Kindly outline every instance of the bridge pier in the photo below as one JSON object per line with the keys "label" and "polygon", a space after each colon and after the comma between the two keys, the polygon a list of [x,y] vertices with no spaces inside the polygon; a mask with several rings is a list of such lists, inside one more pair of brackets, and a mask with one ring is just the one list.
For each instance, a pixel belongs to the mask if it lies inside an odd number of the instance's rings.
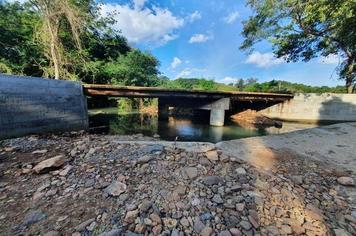
{"label": "bridge pier", "polygon": [[166,103],[161,100],[163,99],[158,99],[158,119],[161,120],[168,120],[169,114],[169,105]]}
{"label": "bridge pier", "polygon": [[225,110],[221,109],[212,109],[210,112],[210,125],[215,126],[224,126],[225,114]]}

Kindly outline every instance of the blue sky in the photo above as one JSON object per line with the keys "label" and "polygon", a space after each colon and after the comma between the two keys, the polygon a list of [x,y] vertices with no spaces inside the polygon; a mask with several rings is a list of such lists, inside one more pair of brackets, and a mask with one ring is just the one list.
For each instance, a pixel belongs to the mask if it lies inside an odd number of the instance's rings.
{"label": "blue sky", "polygon": [[250,55],[239,50],[239,46],[243,40],[241,33],[243,20],[247,19],[251,12],[245,5],[245,1],[239,0],[160,0],[156,1],[144,0],[105,0],[102,9],[103,14],[114,11],[118,13],[115,28],[122,30],[122,34],[127,37],[131,45],[150,52],[159,59],[161,63],[160,70],[163,74],[173,79],[179,77],[203,77],[226,83],[233,82],[238,78],[256,77],[261,82],[277,79],[314,85],[325,85],[332,86],[343,83],[337,79],[337,74],[335,70],[339,60],[336,56],[327,58],[317,58],[310,62],[287,63],[282,60],[273,57],[271,46],[267,41],[256,45],[254,52]]}

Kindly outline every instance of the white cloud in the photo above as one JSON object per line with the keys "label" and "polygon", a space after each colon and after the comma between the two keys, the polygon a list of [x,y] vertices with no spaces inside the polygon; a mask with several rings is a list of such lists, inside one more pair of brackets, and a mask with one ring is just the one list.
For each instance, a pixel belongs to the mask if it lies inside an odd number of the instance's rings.
{"label": "white cloud", "polygon": [[142,8],[147,0],[133,0],[134,6],[134,7],[138,9],[142,9]]}
{"label": "white cloud", "polygon": [[127,38],[130,43],[147,43],[164,44],[178,37],[174,33],[175,30],[183,26],[184,20],[175,16],[169,10],[153,6],[152,9],[145,7],[144,8],[145,0],[134,0],[133,2],[134,6],[114,4],[102,4],[101,9],[101,15],[106,16],[114,12],[119,14],[114,15],[116,22],[113,27],[118,30],[121,30],[122,34]]}
{"label": "white cloud", "polygon": [[195,77],[204,77],[203,74],[208,70],[204,68],[186,68],[181,71],[181,72],[176,75],[176,79],[179,78],[190,77],[194,76]]}
{"label": "white cloud", "polygon": [[226,84],[233,83],[237,83],[235,82],[239,79],[237,78],[228,76],[224,78],[220,81]]}
{"label": "white cloud", "polygon": [[178,78],[182,78],[188,76],[192,74],[192,71],[188,68],[187,68],[183,70],[178,74],[177,73],[176,80]]}
{"label": "white cloud", "polygon": [[193,12],[192,14],[187,17],[187,20],[191,23],[202,18],[201,13],[197,11]]}
{"label": "white cloud", "polygon": [[258,67],[265,68],[272,67],[270,66],[281,64],[285,62],[283,59],[274,57],[273,53],[261,53],[257,51],[249,55],[247,59],[246,58],[246,63],[253,64],[257,65]]}
{"label": "white cloud", "polygon": [[172,69],[178,68],[176,67],[180,65],[181,63],[182,65],[182,61],[177,57],[174,57],[174,58],[171,64]]}
{"label": "white cloud", "polygon": [[322,56],[318,59],[318,63],[323,64],[339,64],[341,61],[341,59],[339,55],[335,54],[331,54],[327,56]]}
{"label": "white cloud", "polygon": [[231,12],[230,14],[223,18],[223,21],[228,24],[231,24],[235,22],[239,16],[239,12],[237,11],[233,11],[235,12]]}
{"label": "white cloud", "polygon": [[213,38],[212,35],[199,34],[195,34],[190,38],[189,43],[200,43],[205,42],[212,39]]}

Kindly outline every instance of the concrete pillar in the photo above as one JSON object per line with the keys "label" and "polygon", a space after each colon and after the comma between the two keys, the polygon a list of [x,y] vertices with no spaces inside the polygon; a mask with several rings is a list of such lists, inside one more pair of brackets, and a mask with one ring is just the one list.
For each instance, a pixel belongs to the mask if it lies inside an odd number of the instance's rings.
{"label": "concrete pillar", "polygon": [[224,126],[225,112],[225,110],[221,109],[212,109],[210,112],[210,125],[215,126]]}
{"label": "concrete pillar", "polygon": [[159,99],[158,104],[158,119],[161,120],[168,120],[169,114],[169,106],[165,103]]}

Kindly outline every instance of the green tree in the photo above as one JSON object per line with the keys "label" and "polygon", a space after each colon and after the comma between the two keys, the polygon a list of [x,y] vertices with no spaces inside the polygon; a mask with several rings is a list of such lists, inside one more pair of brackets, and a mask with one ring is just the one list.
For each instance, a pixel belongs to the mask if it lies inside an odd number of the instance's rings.
{"label": "green tree", "polygon": [[9,3],[0,1],[0,73],[10,73],[22,75],[28,75],[41,76],[43,72],[40,65],[47,64],[46,59],[42,53],[42,49],[40,44],[34,40],[34,33],[40,24],[40,19],[37,14],[29,5],[16,3]]}
{"label": "green tree", "polygon": [[345,79],[348,92],[352,94],[356,81],[355,77],[356,41],[356,0],[351,0],[248,0],[247,3],[252,9],[254,13],[244,24],[243,35],[245,39],[240,49],[251,49],[254,44],[264,39],[268,39],[273,45],[273,50],[277,57],[283,58],[289,62],[301,60],[308,61],[317,56],[327,56],[337,54],[342,56],[343,60],[338,67],[340,79]]}
{"label": "green tree", "polygon": [[157,67],[159,66],[159,61],[153,56],[147,52],[142,52],[138,50],[134,49],[127,53],[127,55],[121,55],[114,61],[107,63],[104,69],[107,76],[111,78],[111,82],[114,84],[129,86],[156,86],[158,82],[158,77],[159,72]]}

